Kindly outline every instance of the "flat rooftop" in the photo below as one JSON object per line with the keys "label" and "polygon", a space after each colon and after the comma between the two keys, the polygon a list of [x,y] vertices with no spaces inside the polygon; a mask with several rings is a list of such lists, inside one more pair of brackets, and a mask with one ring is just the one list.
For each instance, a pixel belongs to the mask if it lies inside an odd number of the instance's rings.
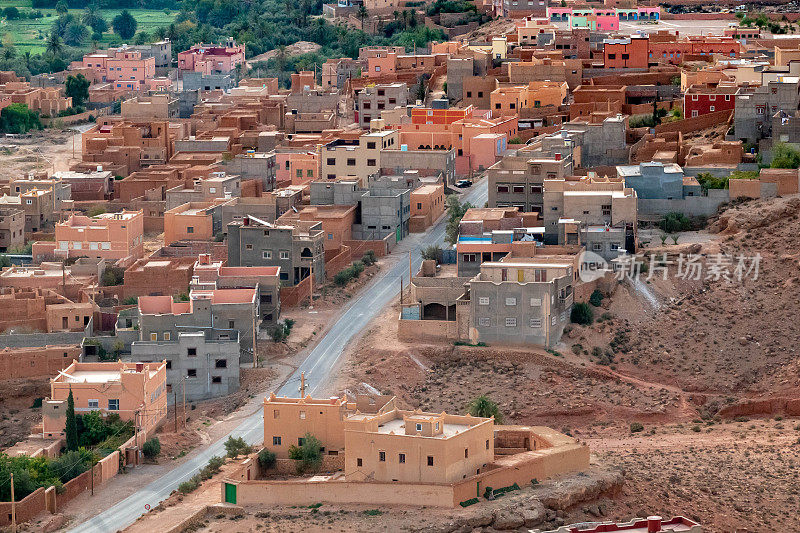
{"label": "flat rooftop", "polygon": [[[414,434],[415,438],[428,438],[443,439],[451,437],[470,429],[472,426],[465,424],[457,424],[442,422],[442,433],[428,437],[424,437]],[[406,421],[401,418],[395,418],[379,426],[378,433],[386,434],[391,433],[398,435],[404,435]],[[413,419],[424,419],[429,417],[415,415]],[[411,420],[407,423],[413,423]]]}

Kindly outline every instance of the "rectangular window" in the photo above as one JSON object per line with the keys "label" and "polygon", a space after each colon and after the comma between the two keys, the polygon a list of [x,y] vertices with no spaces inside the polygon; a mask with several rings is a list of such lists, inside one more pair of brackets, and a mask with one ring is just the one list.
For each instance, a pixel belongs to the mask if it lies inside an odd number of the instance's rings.
{"label": "rectangular window", "polygon": [[479,318],[478,323],[479,326],[485,327],[489,327],[490,325],[490,318],[486,317],[482,317],[484,318]]}
{"label": "rectangular window", "polygon": [[434,466],[434,457],[432,456],[427,456],[427,465],[430,466]]}
{"label": "rectangular window", "polygon": [[271,250],[262,250],[262,258],[265,259],[270,259],[272,258],[272,254]]}
{"label": "rectangular window", "polygon": [[509,191],[509,187],[506,185],[498,185],[497,188],[497,193],[502,194],[508,193]]}
{"label": "rectangular window", "polygon": [[227,359],[217,359],[215,362],[215,367],[218,368],[227,368]]}
{"label": "rectangular window", "polygon": [[400,464],[404,464],[406,461],[406,457],[404,453],[400,453],[398,456],[398,460]]}
{"label": "rectangular window", "polygon": [[524,186],[523,186],[519,185],[521,186],[513,186],[512,188],[512,192],[516,194],[524,194]]}
{"label": "rectangular window", "polygon": [[221,376],[212,376],[211,382],[215,384],[220,384],[222,383],[222,379]]}
{"label": "rectangular window", "polygon": [[356,165],[356,161],[355,158],[348,158],[347,161],[347,166],[354,166]]}
{"label": "rectangular window", "polygon": [[233,320],[229,320],[228,323],[228,329],[235,329],[235,321]]}
{"label": "rectangular window", "polygon": [[357,458],[357,465],[358,467],[362,467],[363,465],[363,460],[361,458]]}
{"label": "rectangular window", "polygon": [[280,446],[281,444],[281,437],[279,436],[273,436],[273,446]]}
{"label": "rectangular window", "polygon": [[490,441],[487,439],[485,443],[486,450],[489,450],[490,448]]}
{"label": "rectangular window", "polygon": [[512,317],[506,317],[505,320],[505,326],[508,327],[516,327],[517,323],[516,318]]}
{"label": "rectangular window", "polygon": [[466,262],[476,262],[477,258],[476,254],[463,254],[463,261]]}
{"label": "rectangular window", "polygon": [[190,357],[196,357],[197,355],[197,348],[193,347],[189,347],[191,348],[187,348],[187,356]]}
{"label": "rectangular window", "polygon": [[305,420],[306,418],[306,411],[300,411],[299,413],[299,417],[301,420]]}
{"label": "rectangular window", "polygon": [[273,418],[275,419],[279,419],[279,410],[275,409],[274,411],[273,409]]}
{"label": "rectangular window", "polygon": [[192,226],[188,226],[187,229],[187,233],[191,233],[190,234],[194,232],[194,228]]}
{"label": "rectangular window", "polygon": [[99,409],[99,399],[89,399],[88,402],[88,408],[93,409]]}
{"label": "rectangular window", "polygon": [[371,149],[371,150],[376,148],[376,143],[374,142],[367,142],[367,149]]}
{"label": "rectangular window", "polygon": [[197,370],[195,369],[187,369],[187,377],[190,378],[196,378],[197,376]]}
{"label": "rectangular window", "polygon": [[464,451],[464,457],[467,458],[469,457],[469,453],[468,448],[465,448]]}
{"label": "rectangular window", "polygon": [[283,260],[288,260],[289,258],[289,252],[284,250],[280,251],[280,259]]}
{"label": "rectangular window", "polygon": [[157,333],[151,333],[150,336],[150,340],[152,341],[156,341],[158,340],[157,335]]}
{"label": "rectangular window", "polygon": [[386,460],[386,455],[385,451],[379,451],[379,462],[385,462]]}
{"label": "rectangular window", "polygon": [[530,327],[533,328],[541,328],[542,326],[542,320],[539,318],[531,318],[530,321]]}
{"label": "rectangular window", "polygon": [[336,164],[335,158],[327,158],[327,165],[332,166]]}
{"label": "rectangular window", "polygon": [[374,159],[368,159],[367,162],[367,166],[372,166],[372,167],[376,166],[376,160]]}
{"label": "rectangular window", "polygon": [[119,410],[119,399],[109,399],[108,402],[108,410],[117,411]]}
{"label": "rectangular window", "polygon": [[479,297],[478,301],[479,305],[489,305],[489,297]]}

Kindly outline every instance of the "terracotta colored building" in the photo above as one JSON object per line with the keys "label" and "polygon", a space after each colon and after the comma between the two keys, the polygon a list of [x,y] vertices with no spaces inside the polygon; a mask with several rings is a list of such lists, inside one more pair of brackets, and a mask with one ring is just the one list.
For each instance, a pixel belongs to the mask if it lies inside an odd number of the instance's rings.
{"label": "terracotta colored building", "polygon": [[82,66],[95,72],[95,78],[103,82],[109,82],[115,89],[131,91],[149,90],[148,82],[154,78],[156,62],[155,57],[144,57],[140,51],[123,47],[119,49],[113,49],[106,53],[96,53],[88,54],[83,57]]}
{"label": "terracotta colored building", "polygon": [[195,260],[191,257],[176,257],[174,258],[146,258],[137,260],[134,264],[127,268],[124,274],[124,297],[130,297],[168,295],[176,295],[182,293],[188,294]]}
{"label": "terracotta colored building", "polygon": [[189,202],[164,212],[164,241],[165,245],[182,240],[210,240],[218,233],[224,231],[223,225],[222,206],[232,201],[224,198],[205,202]]}
{"label": "terracotta colored building", "polygon": [[83,331],[89,324],[96,309],[96,305],[90,302],[76,303],[48,289],[34,288],[5,288],[0,290],[0,308],[5,310],[0,322],[0,331],[30,332],[34,331],[50,333],[68,331]]}
{"label": "terracotta colored building", "polygon": [[422,232],[433,224],[444,212],[446,207],[445,203],[444,186],[442,183],[437,185],[424,185],[416,189],[411,191],[411,217],[409,226],[411,232]]}
{"label": "terracotta colored building", "polygon": [[132,363],[120,362],[82,363],[74,361],[51,380],[51,394],[43,403],[43,434],[48,437],[62,436],[65,429],[67,396],[72,392],[77,415],[99,410],[102,415],[118,414],[123,421],[133,421],[138,431],[148,433],[158,427],[167,414],[166,363]]}
{"label": "terracotta colored building", "polygon": [[78,215],[72,215],[64,222],[56,224],[54,242],[42,241],[34,243],[34,256],[48,253],[58,257],[99,257],[107,259],[140,258],[143,254],[143,211],[123,211],[116,213],[106,213],[93,217]]}
{"label": "terracotta colored building", "polygon": [[605,39],[603,48],[604,62],[604,68],[648,68],[649,56],[649,41],[647,37],[640,37],[632,36],[627,38],[615,39]]}

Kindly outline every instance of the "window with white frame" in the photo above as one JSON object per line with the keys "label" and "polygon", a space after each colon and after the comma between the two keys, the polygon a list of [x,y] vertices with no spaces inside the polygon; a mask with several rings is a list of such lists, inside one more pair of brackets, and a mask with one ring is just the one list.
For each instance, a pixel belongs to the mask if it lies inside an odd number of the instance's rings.
{"label": "window with white frame", "polygon": [[487,297],[479,297],[478,301],[479,305],[489,305],[489,298]]}
{"label": "window with white frame", "polygon": [[479,326],[485,327],[489,327],[490,325],[490,318],[486,317],[482,317],[484,318],[479,318],[478,323]]}
{"label": "window with white frame", "polygon": [[516,298],[514,297],[507,297],[505,300],[505,305],[508,306],[516,306]]}
{"label": "window with white frame", "polygon": [[104,250],[110,250],[110,242],[105,242],[101,243],[101,249]]}
{"label": "window with white frame", "polygon": [[89,399],[88,402],[88,408],[91,409],[99,409],[99,399]]}
{"label": "window with white frame", "polygon": [[506,317],[505,320],[505,326],[508,327],[516,327],[517,323],[516,318],[514,317]]}
{"label": "window with white frame", "polygon": [[541,318],[531,318],[530,321],[530,327],[533,328],[541,328],[542,326],[542,322]]}
{"label": "window with white frame", "polygon": [[285,260],[289,259],[289,252],[285,250],[281,250],[283,251],[280,251],[280,259]]}
{"label": "window with white frame", "polygon": [[533,307],[540,307],[542,304],[542,299],[540,298],[531,298],[530,301],[530,305]]}
{"label": "window with white frame", "polygon": [[262,250],[262,258],[265,259],[271,259],[272,257],[272,251],[270,250]]}
{"label": "window with white frame", "polygon": [[119,399],[109,399],[108,402],[108,410],[112,410],[115,411],[119,410]]}

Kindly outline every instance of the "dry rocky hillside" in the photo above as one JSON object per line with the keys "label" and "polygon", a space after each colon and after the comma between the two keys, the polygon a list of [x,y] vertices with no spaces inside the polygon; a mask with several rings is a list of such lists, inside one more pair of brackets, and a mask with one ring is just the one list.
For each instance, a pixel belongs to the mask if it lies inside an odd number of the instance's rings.
{"label": "dry rocky hillside", "polygon": [[[761,256],[758,277],[745,276],[742,282],[676,280],[674,264],[666,281],[658,277],[635,284],[624,282],[594,310],[596,321],[592,326],[573,326],[556,349],[550,352],[498,346],[476,347],[404,343],[396,338],[397,305],[385,311],[353,349],[338,387],[352,390],[392,392],[408,405],[436,411],[464,412],[472,398],[485,393],[498,402],[509,423],[546,424],[588,441],[601,464],[620,468],[626,475],[625,490],[608,502],[606,518],[623,519],[650,511],[667,515],[684,513],[700,520],[712,531],[732,531],[745,526],[747,531],[772,531],[785,520],[785,509],[798,506],[795,470],[800,423],[789,418],[800,415],[800,378],[797,353],[800,333],[792,321],[800,309],[797,286],[800,279],[800,197],[735,204],[711,222],[712,237],[708,242],[647,248],[647,253],[700,253],[709,263],[714,254]],[[781,498],[770,498],[755,486],[788,486]],[[631,433],[631,423],[642,424],[643,430]]]}

